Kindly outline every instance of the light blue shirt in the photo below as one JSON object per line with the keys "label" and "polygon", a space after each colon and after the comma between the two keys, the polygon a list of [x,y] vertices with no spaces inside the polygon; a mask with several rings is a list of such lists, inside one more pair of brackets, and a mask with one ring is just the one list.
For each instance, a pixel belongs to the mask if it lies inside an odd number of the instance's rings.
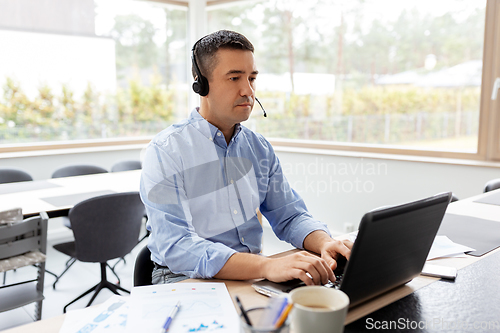
{"label": "light blue shirt", "polygon": [[323,230],[329,234],[328,228],[309,214],[303,200],[289,185],[283,173],[278,159],[271,145],[263,136],[237,124],[233,136],[228,145],[220,130],[205,120],[195,109],[191,113],[189,118],[168,128],[156,135],[146,149],[141,179],[141,197],[146,207],[148,218],[147,228],[151,231],[148,246],[152,254],[152,260],[163,266],[168,266],[172,272],[186,275],[192,278],[210,278],[217,274],[234,252],[261,253],[262,227],[255,212],[259,209],[269,222],[278,238],[288,242],[298,248],[302,248],[305,237],[314,230]]}

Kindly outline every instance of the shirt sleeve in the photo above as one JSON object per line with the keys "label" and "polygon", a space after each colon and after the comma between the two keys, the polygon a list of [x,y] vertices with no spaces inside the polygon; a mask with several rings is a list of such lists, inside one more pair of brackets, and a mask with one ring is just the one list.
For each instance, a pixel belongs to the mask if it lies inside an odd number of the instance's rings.
{"label": "shirt sleeve", "polygon": [[184,186],[182,163],[179,157],[175,158],[176,154],[175,146],[164,150],[164,144],[160,145],[153,142],[146,149],[141,177],[141,185],[140,189],[141,197],[145,205],[148,217],[147,229],[151,231],[148,246],[152,254],[152,260],[163,266],[168,266],[172,272],[186,275],[192,278],[210,278],[217,274],[227,261],[236,251],[220,243],[215,243],[198,236],[194,229]]}
{"label": "shirt sleeve", "polygon": [[295,247],[303,249],[303,243],[305,238],[314,231],[318,230],[322,230],[331,236],[329,229],[324,223],[314,219],[308,211],[306,206],[300,195],[292,189],[283,173],[279,160],[270,144],[266,141],[268,148],[268,155],[265,163],[261,163],[261,167],[267,174],[267,189],[265,197],[260,207],[261,212],[269,222],[274,232],[280,240],[286,241],[290,243]]}

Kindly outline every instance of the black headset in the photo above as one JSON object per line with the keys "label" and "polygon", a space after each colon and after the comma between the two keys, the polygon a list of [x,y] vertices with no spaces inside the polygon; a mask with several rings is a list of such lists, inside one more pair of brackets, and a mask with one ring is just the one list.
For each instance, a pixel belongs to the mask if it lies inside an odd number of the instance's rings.
{"label": "black headset", "polygon": [[[193,91],[201,96],[207,96],[209,92],[209,84],[207,78],[202,75],[196,60],[195,53],[195,49],[197,45],[204,37],[200,38],[193,46],[191,55],[192,63],[196,76],[196,78],[192,85]],[[267,116],[266,112],[259,100],[255,96],[255,99],[258,103],[262,109],[264,117],[268,117]]]}
{"label": "black headset", "polygon": [[192,49],[192,53],[191,57],[193,66],[196,76],[195,82],[193,83],[192,87],[195,93],[199,94],[200,96],[204,96],[208,95],[209,90],[209,86],[207,78],[202,75],[197,63],[195,56],[195,50],[196,46],[203,38],[199,39],[194,45]]}

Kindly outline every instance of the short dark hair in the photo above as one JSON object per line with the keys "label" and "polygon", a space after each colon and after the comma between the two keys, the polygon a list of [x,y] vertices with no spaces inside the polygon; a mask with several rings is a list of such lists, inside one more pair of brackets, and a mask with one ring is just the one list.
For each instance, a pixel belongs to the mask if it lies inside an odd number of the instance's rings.
{"label": "short dark hair", "polygon": [[[254,48],[251,42],[243,35],[234,31],[224,30],[219,30],[200,39],[195,45],[194,53],[195,55],[196,61],[202,75],[206,77],[207,79],[211,77],[213,71],[217,64],[216,52],[220,49],[233,49],[246,50],[254,52]],[[196,74],[192,65],[192,72],[193,78],[196,78]]]}

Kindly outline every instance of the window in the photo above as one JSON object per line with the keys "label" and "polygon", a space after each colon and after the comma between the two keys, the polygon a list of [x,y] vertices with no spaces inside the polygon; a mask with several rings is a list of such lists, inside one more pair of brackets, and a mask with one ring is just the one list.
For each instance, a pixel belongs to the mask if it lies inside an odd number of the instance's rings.
{"label": "window", "polygon": [[[257,108],[245,125],[265,135],[274,144],[293,146],[484,160],[500,160],[500,98],[491,101],[493,83],[500,75],[500,0],[408,0],[311,0],[209,1],[207,2],[208,33],[220,29],[231,29],[243,33],[254,43],[259,74],[257,95],[270,115],[264,119]],[[42,3],[36,0],[5,0],[0,3],[0,39],[2,43],[0,74],[0,152],[8,145],[95,139],[144,140],[186,115],[191,82],[188,37],[188,0],[135,1],[131,0],[49,0]]]}
{"label": "window", "polygon": [[[480,114],[490,112],[482,98],[483,51],[484,47],[487,1],[446,0],[437,2],[428,0],[403,1],[381,0],[359,1],[325,1],[276,0],[264,2],[236,4],[214,8],[208,12],[209,31],[231,29],[243,33],[254,43],[257,65],[261,73],[257,81],[257,95],[266,108],[270,117],[262,118],[259,112],[254,112],[247,126],[282,144],[297,145],[327,146],[342,149],[367,149],[372,151],[413,152],[424,151],[431,156],[449,156],[473,158],[482,158],[480,139]],[[491,12],[498,11],[498,0],[488,1]]]}
{"label": "window", "polygon": [[51,0],[41,2],[37,0],[12,0],[0,2],[0,39],[2,44],[0,74],[0,144],[151,136],[178,119],[179,109],[183,118],[187,103],[187,54],[186,49],[187,7],[175,7],[139,1],[121,0]]}

